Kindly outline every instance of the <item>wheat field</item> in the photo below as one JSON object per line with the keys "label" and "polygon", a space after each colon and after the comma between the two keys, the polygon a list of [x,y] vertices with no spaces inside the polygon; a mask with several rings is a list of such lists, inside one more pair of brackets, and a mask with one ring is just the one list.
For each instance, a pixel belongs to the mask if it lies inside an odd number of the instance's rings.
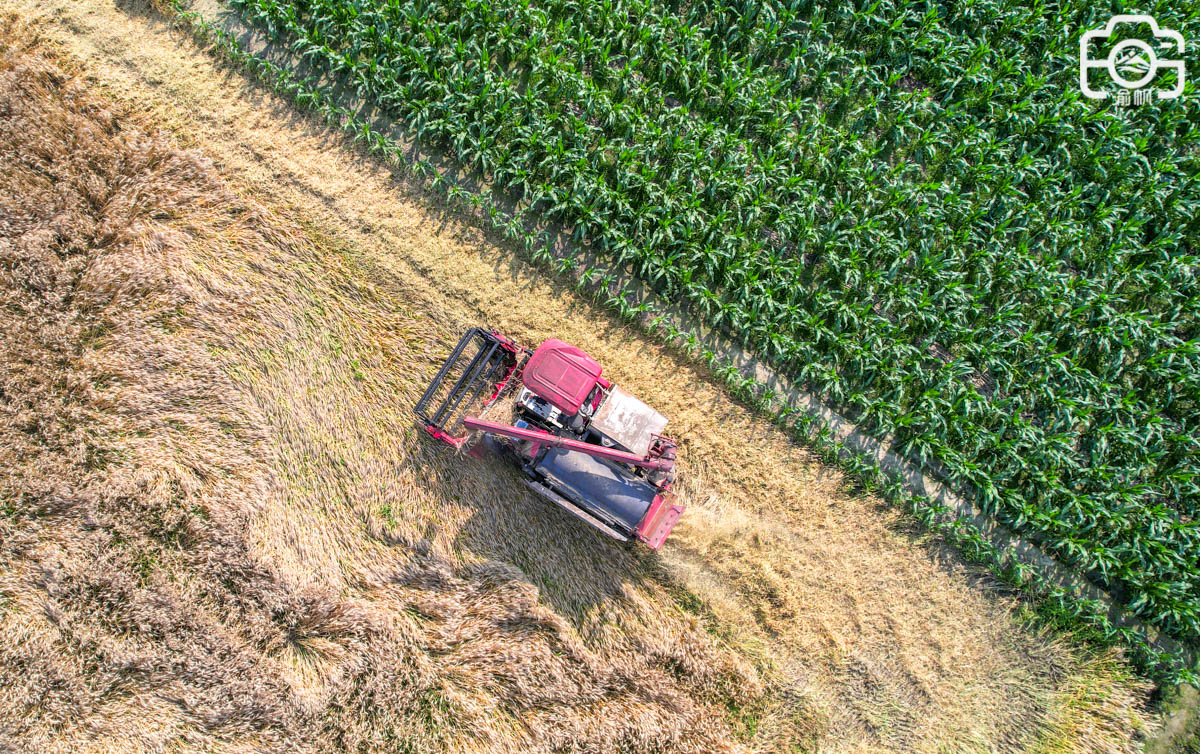
{"label": "wheat field", "polygon": [[[162,113],[101,91],[43,27],[0,16],[0,484],[0,746],[15,751],[1132,751],[1152,725],[1144,708],[1147,690],[1119,661],[1027,627],[1016,604],[877,502],[858,496],[765,422],[748,415],[694,367],[554,285],[530,289],[503,268],[428,227],[416,231],[409,259],[443,271],[413,280],[313,215],[262,205],[198,145],[183,150]],[[613,377],[668,413],[682,445],[681,493],[690,509],[660,557],[620,549],[525,492],[513,473],[499,463],[456,456],[416,431],[411,406],[462,329],[486,320],[527,343],[558,334],[593,352]],[[445,293],[444,275],[479,293],[472,299]],[[519,313],[512,311],[513,290],[525,290]]]}

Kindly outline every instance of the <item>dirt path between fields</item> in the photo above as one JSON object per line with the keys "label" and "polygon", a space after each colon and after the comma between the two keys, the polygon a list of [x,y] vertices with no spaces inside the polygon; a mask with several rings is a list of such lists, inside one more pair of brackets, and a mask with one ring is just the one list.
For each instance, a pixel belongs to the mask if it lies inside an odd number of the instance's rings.
{"label": "dirt path between fields", "polygon": [[[669,578],[700,598],[739,648],[770,668],[779,695],[797,698],[815,749],[833,751],[1027,750],[1087,726],[1094,745],[1119,750],[1132,733],[1096,710],[1095,697],[1129,695],[1129,689],[1053,640],[1022,627],[1013,615],[1014,604],[944,549],[919,540],[898,514],[876,499],[848,494],[837,473],[821,466],[774,428],[736,405],[704,374],[527,267],[396,178],[384,167],[347,149],[343,139],[299,117],[291,107],[227,70],[152,13],[121,9],[108,0],[3,0],[1,5],[52,21],[45,27],[117,97],[150,109],[183,143],[206,152],[230,183],[277,210],[302,220],[347,249],[380,288],[424,311],[441,329],[486,323],[529,345],[554,335],[584,348],[605,365],[607,376],[641,396],[671,419],[670,431],[682,444],[682,488],[691,507],[660,558]],[[278,564],[330,584],[352,584],[344,533],[334,517],[295,520],[276,508],[255,529],[256,546]],[[430,533],[431,546],[461,559],[484,557],[512,562],[538,583],[539,555],[520,548],[574,546],[574,541],[483,542]],[[586,635],[595,604],[570,604],[545,583],[542,598]],[[448,344],[426,343],[410,380],[425,380]],[[444,514],[458,521],[470,518],[470,491],[463,490],[463,505]],[[510,513],[519,528],[520,516],[545,515],[542,508]],[[605,549],[588,545],[587,554],[604,558]],[[429,480],[401,478],[403,484],[431,484]]]}

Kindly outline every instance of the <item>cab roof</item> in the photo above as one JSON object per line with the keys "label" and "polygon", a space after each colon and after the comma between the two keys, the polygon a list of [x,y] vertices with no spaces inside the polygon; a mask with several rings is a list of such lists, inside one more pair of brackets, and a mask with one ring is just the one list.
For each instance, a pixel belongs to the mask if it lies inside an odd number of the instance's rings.
{"label": "cab roof", "polygon": [[565,414],[572,415],[577,413],[598,381],[602,371],[601,366],[585,352],[558,339],[548,339],[539,346],[530,357],[525,367],[522,380],[525,386]]}

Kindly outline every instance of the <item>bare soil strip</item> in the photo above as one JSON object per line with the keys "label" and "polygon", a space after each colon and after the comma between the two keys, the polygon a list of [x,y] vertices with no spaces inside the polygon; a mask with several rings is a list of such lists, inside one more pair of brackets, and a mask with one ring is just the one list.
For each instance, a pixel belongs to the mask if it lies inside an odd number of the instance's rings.
{"label": "bare soil strip", "polygon": [[[171,130],[200,176],[160,218],[153,205],[174,195],[138,181],[145,210],[123,253],[107,262],[118,280],[132,269],[167,278],[152,289],[155,304],[120,305],[125,340],[99,338],[70,353],[71,330],[53,352],[65,371],[104,357],[122,363],[114,397],[64,394],[56,381],[4,384],[5,400],[40,389],[64,407],[82,401],[117,459],[97,471],[66,451],[82,441],[36,441],[47,462],[4,457],[6,502],[28,488],[42,501],[85,499],[99,511],[4,518],[3,631],[25,637],[0,658],[0,725],[48,748],[181,746],[397,748],[402,740],[427,750],[694,749],[722,748],[921,751],[1132,750],[1145,723],[1144,688],[1112,657],[1090,657],[1024,627],[1011,601],[875,499],[856,496],[773,427],[737,406],[706,375],[536,273],[333,136],[214,61],[154,15],[96,0],[4,0],[0,5],[36,17],[117,99]],[[612,378],[661,408],[682,444],[683,491],[691,508],[660,558],[631,557],[529,495],[498,464],[455,457],[415,433],[410,408],[458,331],[484,322],[529,344],[560,336],[594,354]],[[37,179],[6,169],[3,212],[35,219],[3,228],[1,272],[43,247],[65,265],[50,239],[54,216],[20,203]],[[181,498],[204,512],[185,518],[183,543],[172,545],[138,513],[142,488],[172,517]],[[129,599],[119,599],[86,578],[118,558]],[[4,414],[5,448],[25,431],[15,418],[81,409],[20,407]],[[62,710],[30,716],[35,686],[62,685]],[[209,674],[163,664],[181,648],[222,662]],[[115,254],[91,228],[76,243],[84,260]],[[75,322],[96,316],[71,294],[62,315]],[[57,559],[69,564],[71,591],[45,576]],[[41,656],[61,681],[24,681]],[[158,342],[187,353],[153,369]],[[6,69],[8,113],[26,91]],[[37,349],[33,341],[4,340],[6,358]],[[111,649],[94,668],[83,660],[97,646]],[[228,193],[206,159],[243,198]],[[113,531],[136,547],[113,545]]]}

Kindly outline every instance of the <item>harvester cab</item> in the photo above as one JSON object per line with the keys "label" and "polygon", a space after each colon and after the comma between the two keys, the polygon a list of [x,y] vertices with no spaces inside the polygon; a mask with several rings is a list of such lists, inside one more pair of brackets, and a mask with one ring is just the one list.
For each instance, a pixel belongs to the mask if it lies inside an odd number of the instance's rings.
{"label": "harvester cab", "polygon": [[[674,480],[676,444],[662,434],[668,419],[642,401],[603,378],[601,366],[585,352],[558,339],[548,339],[532,352],[496,332],[473,327],[459,341],[417,404],[416,413],[428,433],[455,448],[492,448],[516,462],[524,473],[524,483],[542,496],[620,542],[640,541],[658,550],[684,510],[670,490]],[[490,414],[506,421],[487,419]]]}

